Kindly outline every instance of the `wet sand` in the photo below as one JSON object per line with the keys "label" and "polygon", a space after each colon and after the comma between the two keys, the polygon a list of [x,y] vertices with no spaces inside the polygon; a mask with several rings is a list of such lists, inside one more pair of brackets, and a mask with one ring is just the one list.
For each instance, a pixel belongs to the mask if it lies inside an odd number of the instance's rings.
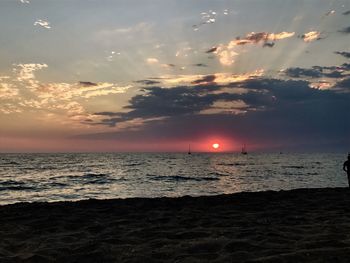
{"label": "wet sand", "polygon": [[93,200],[74,202],[42,203],[22,203],[0,207],[0,262],[350,262],[350,190],[345,188],[333,189],[305,189],[275,192],[245,193],[207,197],[197,197],[109,200]]}

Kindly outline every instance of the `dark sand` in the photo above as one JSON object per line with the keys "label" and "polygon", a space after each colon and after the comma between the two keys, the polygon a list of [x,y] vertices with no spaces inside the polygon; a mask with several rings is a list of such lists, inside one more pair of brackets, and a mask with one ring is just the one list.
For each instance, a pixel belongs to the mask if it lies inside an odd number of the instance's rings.
{"label": "dark sand", "polygon": [[112,200],[27,204],[25,203],[0,207],[0,262],[222,262],[350,262],[350,190],[343,188],[335,189],[310,189],[275,192],[245,193],[208,197],[194,198],[190,197],[176,198]]}

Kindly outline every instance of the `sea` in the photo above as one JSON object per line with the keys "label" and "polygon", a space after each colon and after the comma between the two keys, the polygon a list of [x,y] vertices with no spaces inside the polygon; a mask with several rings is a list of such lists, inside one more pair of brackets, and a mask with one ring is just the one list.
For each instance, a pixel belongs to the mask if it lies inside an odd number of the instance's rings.
{"label": "sea", "polygon": [[186,153],[70,153],[48,154],[28,154],[0,154],[0,205],[22,202],[55,201],[73,201],[85,199],[102,199],[144,197],[176,197],[188,195],[193,196],[216,195],[243,192],[274,190],[286,190],[300,188],[347,187],[347,178],[342,166],[347,156],[343,154],[301,154],[281,153],[271,154],[253,153],[245,155],[237,153],[194,153],[190,155]]}

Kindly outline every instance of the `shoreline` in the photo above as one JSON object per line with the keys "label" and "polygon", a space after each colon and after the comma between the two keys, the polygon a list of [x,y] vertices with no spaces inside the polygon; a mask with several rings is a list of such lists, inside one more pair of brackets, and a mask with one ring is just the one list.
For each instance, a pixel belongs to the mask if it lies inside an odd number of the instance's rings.
{"label": "shoreline", "polygon": [[0,206],[0,262],[193,262],[314,262],[325,261],[346,262],[350,255],[350,190],[346,188],[314,188],[282,191],[246,192],[214,196],[189,197],[136,198],[101,200],[94,199],[69,202],[18,203]]}

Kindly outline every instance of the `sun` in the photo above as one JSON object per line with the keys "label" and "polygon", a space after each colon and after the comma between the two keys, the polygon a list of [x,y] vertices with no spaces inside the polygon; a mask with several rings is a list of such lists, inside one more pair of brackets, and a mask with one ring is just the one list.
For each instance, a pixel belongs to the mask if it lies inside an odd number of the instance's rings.
{"label": "sun", "polygon": [[215,149],[217,149],[221,146],[217,143],[215,143],[211,146]]}

